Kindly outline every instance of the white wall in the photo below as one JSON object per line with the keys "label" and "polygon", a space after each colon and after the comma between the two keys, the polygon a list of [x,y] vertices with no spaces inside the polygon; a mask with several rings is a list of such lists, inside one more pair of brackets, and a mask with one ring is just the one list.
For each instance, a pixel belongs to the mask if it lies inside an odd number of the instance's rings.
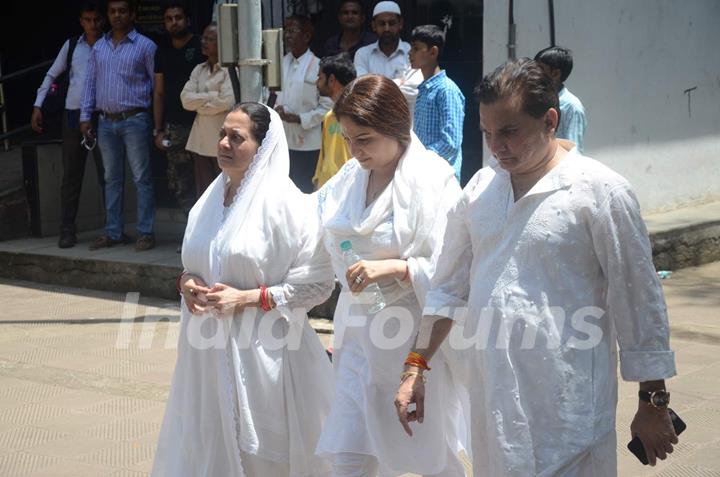
{"label": "white wall", "polygon": [[[555,0],[556,43],[573,49],[575,66],[566,84],[584,103],[588,116],[585,154],[603,162],[626,177],[635,187],[645,212],[658,211],[701,202],[720,199],[720,0]],[[515,22],[517,26],[517,56],[533,57],[537,51],[549,45],[548,2],[539,0],[515,0]],[[508,1],[484,0],[484,72],[488,73],[507,58]],[[693,92],[689,112],[686,89],[696,87]]]}

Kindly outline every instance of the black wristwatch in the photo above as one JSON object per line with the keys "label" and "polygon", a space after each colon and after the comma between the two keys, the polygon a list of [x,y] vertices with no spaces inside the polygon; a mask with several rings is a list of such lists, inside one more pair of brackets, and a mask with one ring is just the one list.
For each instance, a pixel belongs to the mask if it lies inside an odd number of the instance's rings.
{"label": "black wristwatch", "polygon": [[670,393],[663,389],[659,390],[650,392],[644,391],[639,391],[638,394],[640,400],[648,403],[654,407],[660,409],[667,409],[670,401]]}

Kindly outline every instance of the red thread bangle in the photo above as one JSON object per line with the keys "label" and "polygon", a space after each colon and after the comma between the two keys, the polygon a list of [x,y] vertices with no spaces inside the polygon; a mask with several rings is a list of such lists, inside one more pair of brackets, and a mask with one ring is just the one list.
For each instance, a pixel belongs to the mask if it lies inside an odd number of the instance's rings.
{"label": "red thread bangle", "polygon": [[265,291],[266,287],[262,284],[260,287],[260,305],[261,309],[266,310],[267,306],[265,300]]}
{"label": "red thread bangle", "polygon": [[267,308],[265,311],[270,311],[272,310],[272,306],[271,301],[270,302],[271,297],[270,293],[269,288],[266,287],[265,292],[265,301]]}
{"label": "red thread bangle", "polygon": [[402,277],[401,282],[405,282],[409,275],[409,265],[406,260],[406,270],[404,276]]}
{"label": "red thread bangle", "polygon": [[260,302],[261,308],[265,311],[270,311],[273,309],[272,308],[269,301],[267,293],[268,293],[268,289],[266,286],[262,285],[260,288]]}

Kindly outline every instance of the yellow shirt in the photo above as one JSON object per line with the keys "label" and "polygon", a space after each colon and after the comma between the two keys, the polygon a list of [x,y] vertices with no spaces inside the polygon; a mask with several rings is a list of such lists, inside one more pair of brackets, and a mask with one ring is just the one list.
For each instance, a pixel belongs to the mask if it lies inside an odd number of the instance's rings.
{"label": "yellow shirt", "polygon": [[341,127],[331,109],[324,116],[322,131],[322,141],[313,182],[317,190],[334,175],[351,157],[345,141],[342,135]]}

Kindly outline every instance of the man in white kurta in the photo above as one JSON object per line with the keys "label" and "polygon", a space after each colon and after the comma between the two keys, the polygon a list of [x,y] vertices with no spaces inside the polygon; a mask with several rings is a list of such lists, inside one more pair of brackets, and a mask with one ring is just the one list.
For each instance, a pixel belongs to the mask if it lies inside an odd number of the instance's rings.
{"label": "man in white kurta", "polygon": [[293,17],[286,18],[284,36],[286,48],[289,52],[284,56],[282,66],[281,91],[278,96],[276,109],[282,118],[290,153],[290,176],[294,183],[304,192],[309,193],[315,189],[312,180],[315,170],[321,144],[322,122],[325,115],[332,106],[332,101],[328,98],[320,96],[315,85],[319,71],[319,60],[308,47],[312,36],[312,27],[307,17]]}
{"label": "man in white kurta", "polygon": [[[476,474],[493,477],[564,476],[616,476],[615,414],[617,399],[616,359],[619,344],[620,371],[624,379],[639,382],[641,390],[664,390],[664,379],[675,375],[674,357],[669,345],[667,313],[662,293],[652,262],[650,244],[635,195],[626,180],[602,164],[579,154],[570,143],[555,140],[557,97],[544,109],[541,100],[522,100],[522,86],[513,95],[509,79],[532,82],[528,90],[553,90],[537,65],[529,59],[502,66],[480,85],[491,93],[480,93],[480,117],[486,140],[498,163],[480,170],[464,189],[463,195],[449,215],[444,242],[426,300],[425,317],[438,319],[429,346],[417,343],[421,353],[431,355],[449,331],[448,348],[453,351],[466,378],[471,396],[473,461]],[[666,412],[641,401],[631,430],[641,438],[662,459],[677,441]],[[418,401],[406,393],[413,385],[408,378],[398,392],[396,404],[407,421],[407,403]],[[457,320],[450,330],[448,317]]]}

